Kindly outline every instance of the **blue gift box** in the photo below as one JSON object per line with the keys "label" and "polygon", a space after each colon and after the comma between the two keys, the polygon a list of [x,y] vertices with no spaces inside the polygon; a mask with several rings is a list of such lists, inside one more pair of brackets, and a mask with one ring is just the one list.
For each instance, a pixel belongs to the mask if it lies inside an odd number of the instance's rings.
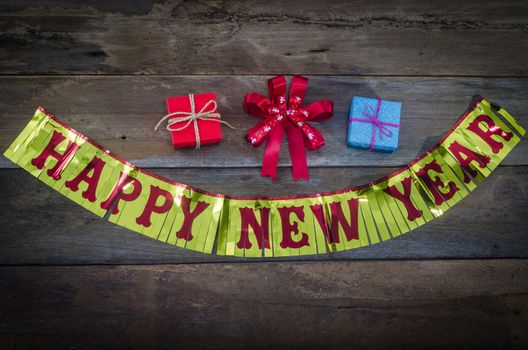
{"label": "blue gift box", "polygon": [[[354,96],[351,105],[348,121],[348,129],[347,146],[353,148],[364,149],[381,152],[394,152],[398,147],[401,103],[392,101]],[[372,149],[371,145],[373,134],[375,135]]]}

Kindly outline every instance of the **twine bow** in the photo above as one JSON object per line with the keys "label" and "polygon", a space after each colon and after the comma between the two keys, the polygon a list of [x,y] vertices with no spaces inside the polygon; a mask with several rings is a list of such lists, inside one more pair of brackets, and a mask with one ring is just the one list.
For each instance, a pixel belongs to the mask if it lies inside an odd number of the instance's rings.
{"label": "twine bow", "polygon": [[374,111],[374,108],[368,104],[364,105],[364,109],[361,114],[367,119],[355,118],[349,118],[348,121],[350,122],[354,121],[373,124],[373,128],[371,140],[370,145],[367,151],[372,151],[373,147],[374,147],[377,130],[379,130],[380,136],[380,140],[382,140],[384,135],[391,138],[393,134],[391,130],[387,126],[398,128],[401,125],[392,123],[380,121],[379,119],[379,113],[382,101],[381,99],[376,99],[378,100],[376,111]]}
{"label": "twine bow", "polygon": [[[196,144],[195,149],[199,149],[201,144],[200,141],[200,135],[198,127],[198,119],[202,120],[213,121],[223,124],[234,130],[235,128],[225,121],[221,120],[220,113],[214,112],[217,108],[217,103],[213,100],[209,100],[197,113],[195,108],[194,94],[189,94],[191,112],[179,111],[170,113],[161,118],[154,129],[156,132],[158,128],[165,120],[169,118],[166,128],[169,131],[180,131],[185,129],[193,123],[194,130],[196,137]],[[184,125],[174,129],[172,126],[177,123],[185,122],[186,121],[188,122]],[[176,118],[171,118],[178,115],[184,115]]]}

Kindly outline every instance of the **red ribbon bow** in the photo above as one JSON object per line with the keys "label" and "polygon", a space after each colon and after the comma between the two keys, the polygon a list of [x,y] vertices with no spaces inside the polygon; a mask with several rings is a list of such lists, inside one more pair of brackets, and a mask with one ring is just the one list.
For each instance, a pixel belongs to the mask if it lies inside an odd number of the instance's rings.
{"label": "red ribbon bow", "polygon": [[269,99],[259,93],[248,93],[245,98],[244,105],[245,112],[257,117],[265,119],[247,132],[246,139],[255,147],[259,146],[268,138],[264,156],[261,175],[270,177],[275,181],[279,153],[282,139],[286,129],[294,180],[302,179],[309,180],[305,149],[314,150],[324,146],[325,142],[321,133],[307,122],[314,121],[323,121],[332,117],[333,111],[333,102],[328,100],[321,100],[313,103],[303,108],[302,103],[308,82],[308,78],[300,76],[294,76],[292,80],[288,102],[286,94],[287,83],[285,77],[281,75],[268,80]]}

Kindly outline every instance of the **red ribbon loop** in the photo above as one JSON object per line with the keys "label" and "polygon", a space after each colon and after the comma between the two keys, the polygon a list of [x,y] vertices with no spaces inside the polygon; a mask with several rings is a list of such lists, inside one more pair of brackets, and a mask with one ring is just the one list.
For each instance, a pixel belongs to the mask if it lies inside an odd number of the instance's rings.
{"label": "red ribbon loop", "polygon": [[288,142],[294,180],[302,179],[309,180],[305,149],[314,150],[324,146],[325,142],[322,134],[308,122],[313,121],[325,121],[333,116],[333,103],[328,100],[320,100],[303,108],[302,103],[308,82],[308,78],[300,76],[293,76],[288,100],[286,94],[287,84],[284,76],[277,76],[268,80],[269,99],[259,93],[248,93],[245,98],[244,105],[244,111],[254,116],[265,119],[258,123],[246,133],[246,138],[254,147],[258,147],[267,139],[267,144],[265,149],[261,176],[270,176],[275,181],[281,142],[285,131],[287,132]]}

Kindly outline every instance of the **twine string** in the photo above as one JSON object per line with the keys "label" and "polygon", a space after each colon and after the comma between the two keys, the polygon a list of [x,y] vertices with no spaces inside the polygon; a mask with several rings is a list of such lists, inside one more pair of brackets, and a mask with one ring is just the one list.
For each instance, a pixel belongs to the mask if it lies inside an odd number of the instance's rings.
{"label": "twine string", "polygon": [[[189,94],[190,106],[190,112],[181,111],[170,113],[161,118],[154,129],[156,131],[163,122],[168,119],[166,129],[169,131],[181,131],[193,124],[196,140],[196,144],[195,149],[199,149],[201,145],[200,135],[198,127],[198,120],[213,121],[223,124],[234,130],[235,128],[225,121],[220,119],[220,113],[214,112],[217,108],[217,104],[215,100],[209,100],[197,113],[195,108],[194,94]],[[186,121],[187,123],[180,127],[176,128],[172,126],[177,123],[185,122]],[[171,118],[175,116],[179,116],[181,117]]]}

